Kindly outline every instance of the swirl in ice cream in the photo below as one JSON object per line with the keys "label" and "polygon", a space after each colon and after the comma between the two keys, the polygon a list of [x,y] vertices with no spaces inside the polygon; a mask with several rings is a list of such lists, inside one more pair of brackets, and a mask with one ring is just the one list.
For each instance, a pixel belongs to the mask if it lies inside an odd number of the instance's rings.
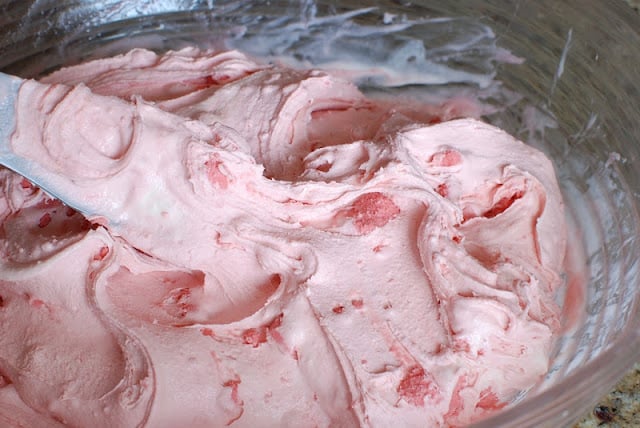
{"label": "swirl in ice cream", "polygon": [[561,282],[566,237],[563,204],[551,163],[543,154],[494,127],[474,119],[459,119],[465,107],[454,103],[433,107],[367,98],[351,83],[318,70],[296,70],[256,62],[235,51],[213,53],[187,49],[162,55],[143,50],[67,68],[21,87],[16,129],[12,137],[13,150],[45,166],[64,183],[65,195],[93,209],[94,215],[82,216],[8,170],[0,170],[0,252],[0,421],[3,425],[40,427],[75,426],[211,427],[216,426],[458,426],[477,420],[506,405],[519,392],[532,386],[547,370],[553,339],[560,326],[560,309],[553,300]]}

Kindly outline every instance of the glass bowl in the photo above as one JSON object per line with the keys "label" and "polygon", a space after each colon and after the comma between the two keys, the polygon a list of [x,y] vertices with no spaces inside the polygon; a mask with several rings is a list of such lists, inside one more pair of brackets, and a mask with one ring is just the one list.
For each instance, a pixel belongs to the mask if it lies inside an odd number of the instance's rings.
{"label": "glass bowl", "polygon": [[[362,74],[360,83],[369,90],[438,94],[453,90],[475,94],[491,106],[484,118],[546,152],[553,159],[565,197],[573,245],[568,258],[567,293],[563,298],[568,325],[557,344],[549,373],[540,383],[498,414],[478,423],[477,427],[555,427],[571,425],[639,359],[640,340],[639,203],[640,176],[636,171],[640,148],[640,86],[637,81],[640,71],[640,18],[619,0],[512,1],[508,0],[426,1],[302,1],[298,2],[268,1],[165,0],[159,1],[12,0],[0,2],[0,71],[34,78],[65,65],[124,52],[133,47],[145,47],[161,51],[193,45],[209,48],[237,47],[259,56],[289,60],[298,64],[324,65],[334,60],[367,59],[383,63],[389,72],[414,70],[411,80],[391,83],[379,75]],[[339,47],[333,54],[315,47]]]}

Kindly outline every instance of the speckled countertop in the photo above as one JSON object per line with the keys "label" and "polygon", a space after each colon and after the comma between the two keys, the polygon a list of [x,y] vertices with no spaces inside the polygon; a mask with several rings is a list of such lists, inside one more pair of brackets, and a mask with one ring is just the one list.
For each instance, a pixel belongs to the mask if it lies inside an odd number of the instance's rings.
{"label": "speckled countertop", "polygon": [[[574,428],[596,428],[594,427],[613,428],[640,427],[640,361],[627,374],[615,387],[613,390],[604,397],[576,424]],[[626,0],[636,11],[640,12],[640,0]]]}
{"label": "speckled countertop", "polygon": [[[634,367],[616,386],[614,390],[601,399],[598,403],[575,427],[580,428],[609,427],[640,427],[640,362],[634,366]],[[640,0],[638,0],[634,3],[639,4]]]}

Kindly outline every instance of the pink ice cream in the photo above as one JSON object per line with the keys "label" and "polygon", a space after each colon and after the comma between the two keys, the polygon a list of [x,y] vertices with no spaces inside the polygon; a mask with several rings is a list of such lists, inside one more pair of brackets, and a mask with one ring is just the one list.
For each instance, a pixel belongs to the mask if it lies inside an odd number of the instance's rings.
{"label": "pink ice cream", "polygon": [[295,426],[316,427],[461,426],[502,408],[546,373],[554,336],[560,328],[560,308],[553,302],[561,281],[566,240],[563,205],[552,165],[544,155],[498,129],[474,119],[454,119],[469,113],[462,104],[420,107],[366,98],[354,85],[320,71],[301,71],[256,63],[238,52],[208,53],[187,49],[160,56],[144,50],[64,69],[38,82],[28,81],[21,87],[13,150],[48,168],[68,199],[92,208],[87,219],[8,170],[1,170],[0,224],[0,425],[40,427],[219,427]]}

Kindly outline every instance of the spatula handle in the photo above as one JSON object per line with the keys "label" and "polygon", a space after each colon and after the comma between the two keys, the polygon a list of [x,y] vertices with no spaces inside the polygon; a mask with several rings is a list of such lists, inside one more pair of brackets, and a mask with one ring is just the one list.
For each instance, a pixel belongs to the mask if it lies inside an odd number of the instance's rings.
{"label": "spatula handle", "polygon": [[7,153],[10,139],[15,129],[16,111],[16,103],[19,89],[24,79],[2,73],[0,73],[0,151],[3,154]]}

